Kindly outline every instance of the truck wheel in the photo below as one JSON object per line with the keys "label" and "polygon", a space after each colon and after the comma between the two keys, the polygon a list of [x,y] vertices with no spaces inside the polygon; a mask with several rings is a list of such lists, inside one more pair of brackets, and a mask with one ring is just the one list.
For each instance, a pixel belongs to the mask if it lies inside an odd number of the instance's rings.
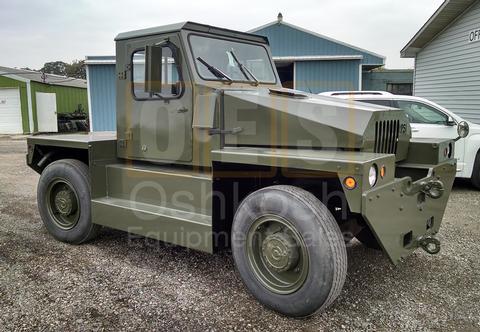
{"label": "truck wheel", "polygon": [[381,250],[381,246],[380,245],[371,231],[368,226],[366,226],[355,236],[357,240],[361,242],[365,247],[377,250]]}
{"label": "truck wheel", "polygon": [[88,241],[95,237],[98,233],[100,226],[92,223],[91,218],[91,202],[89,173],[87,165],[80,161],[72,159],[62,159],[54,162],[47,166],[40,176],[37,191],[37,201],[40,215],[46,228],[53,237],[60,241],[69,243],[78,244]]}
{"label": "truck wheel", "polygon": [[471,181],[475,188],[480,190],[480,151],[479,151],[476,156],[476,157],[472,174]]}
{"label": "truck wheel", "polygon": [[346,278],[347,266],[347,257],[344,239],[338,225],[330,212],[314,195],[298,187],[280,185],[261,189],[251,194],[242,201],[235,215],[232,227],[232,250],[236,267],[247,288],[264,305],[285,315],[299,317],[307,316],[326,308],[339,296]]}

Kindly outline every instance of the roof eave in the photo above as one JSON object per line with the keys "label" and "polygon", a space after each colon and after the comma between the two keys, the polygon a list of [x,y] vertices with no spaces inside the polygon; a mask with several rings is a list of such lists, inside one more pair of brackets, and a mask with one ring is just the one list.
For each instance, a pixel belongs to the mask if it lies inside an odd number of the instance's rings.
{"label": "roof eave", "polygon": [[[471,6],[475,4],[477,0],[459,0],[455,1],[449,0],[445,0],[435,12],[403,48],[400,53],[402,58],[414,58],[418,52],[422,49],[432,40],[448,27],[454,21],[464,13]],[[445,12],[450,15],[447,19],[440,17]],[[438,27],[429,32],[429,30],[434,24],[438,24]],[[454,14],[449,14],[452,10],[452,5]],[[455,12],[455,6],[459,6]],[[438,18],[440,22],[436,22]]]}
{"label": "roof eave", "polygon": [[402,58],[415,58],[417,54],[421,49],[422,48],[418,48],[410,47],[406,49],[403,49],[400,54]]}
{"label": "roof eave", "polygon": [[284,25],[311,35],[331,41],[350,48],[373,56],[382,59],[385,63],[386,56],[352,45],[338,40],[318,33],[286,22],[282,20],[282,21],[275,20],[275,21],[270,22],[261,26],[248,30],[247,33],[255,33],[265,28],[272,26],[276,24],[280,25]]}
{"label": "roof eave", "polygon": [[183,30],[187,30],[205,33],[210,33],[222,36],[237,38],[260,43],[268,44],[268,38],[255,34],[233,30],[187,21],[187,22],[178,23],[162,26],[126,32],[118,34],[115,41],[151,36],[165,33],[176,32]]}

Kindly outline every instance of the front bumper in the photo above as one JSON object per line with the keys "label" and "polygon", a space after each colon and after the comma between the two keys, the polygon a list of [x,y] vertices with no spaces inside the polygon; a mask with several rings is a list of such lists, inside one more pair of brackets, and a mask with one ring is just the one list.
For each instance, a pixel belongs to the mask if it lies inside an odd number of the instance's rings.
{"label": "front bumper", "polygon": [[[391,182],[364,192],[362,196],[362,215],[381,246],[392,262],[396,264],[420,246],[425,239],[436,234],[439,230],[456,173],[456,160],[452,159],[434,166],[418,165],[405,165],[401,167],[416,169],[422,168],[428,170],[427,176],[413,182],[410,177],[396,178]],[[430,184],[440,182],[443,186],[441,196],[437,198],[428,191]]]}

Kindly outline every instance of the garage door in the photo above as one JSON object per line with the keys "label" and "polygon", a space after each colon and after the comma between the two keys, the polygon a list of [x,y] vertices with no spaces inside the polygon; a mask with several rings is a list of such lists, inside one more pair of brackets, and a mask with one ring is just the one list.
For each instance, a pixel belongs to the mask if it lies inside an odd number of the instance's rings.
{"label": "garage door", "polygon": [[22,120],[21,109],[20,96],[19,89],[15,88],[8,89],[2,88],[0,90],[0,134],[23,134]]}

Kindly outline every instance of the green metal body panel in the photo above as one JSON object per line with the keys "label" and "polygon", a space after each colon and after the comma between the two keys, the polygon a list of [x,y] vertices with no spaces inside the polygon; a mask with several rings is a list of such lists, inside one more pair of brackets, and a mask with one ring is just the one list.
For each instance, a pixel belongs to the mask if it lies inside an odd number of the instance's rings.
{"label": "green metal body panel", "polygon": [[[428,176],[412,183],[409,177],[398,179],[386,184],[378,186],[362,193],[362,214],[369,225],[378,241],[392,262],[396,264],[418,247],[418,242],[421,237],[436,234],[439,230],[456,173],[456,164],[455,160],[449,160],[428,169]],[[437,199],[428,197],[423,198],[421,191],[411,193],[411,190],[423,182],[438,178],[443,182],[445,189],[443,196]]]}
{"label": "green metal body panel", "polygon": [[[185,84],[184,92],[180,98],[166,100],[152,99],[136,99],[132,92],[132,77],[133,73],[130,68],[127,79],[117,79],[117,114],[118,156],[124,159],[154,161],[169,161],[174,160],[178,162],[190,163],[192,159],[192,120],[193,104],[192,82],[186,62],[181,59],[180,64]],[[139,39],[129,39],[117,41],[117,72],[122,72],[131,61],[135,52],[144,49],[146,45],[155,44],[168,40],[181,48],[182,44],[178,32],[161,35],[154,35]],[[183,48],[181,53],[186,54]]]}
{"label": "green metal body panel", "polygon": [[27,141],[28,145],[55,146],[79,149],[87,149],[94,144],[105,141],[116,141],[116,136],[115,132],[92,132],[90,133],[66,134],[49,134],[37,135],[28,137]]}
{"label": "green metal body panel", "polygon": [[[187,36],[192,33],[230,39],[268,46],[268,41],[263,37],[188,22],[180,24],[120,34],[117,38],[117,134],[63,135],[34,136],[28,139],[27,164],[41,172],[41,162],[57,149],[67,156],[69,150],[88,151],[92,194],[92,218],[94,223],[208,252],[214,252],[216,221],[216,189],[221,188],[221,181],[242,181],[217,175],[222,166],[233,165],[248,168],[272,167],[276,169],[309,171],[333,178],[348,205],[350,215],[365,220],[392,262],[396,263],[419,245],[420,237],[434,234],[438,231],[455,175],[455,160],[445,150],[453,145],[453,140],[411,140],[411,130],[404,112],[382,107],[282,89],[275,71],[276,82],[271,84],[227,83],[202,79],[196,71]],[[132,53],[149,45],[157,44],[167,39],[177,47],[180,54],[178,60],[184,79],[185,89],[180,98],[167,100],[137,100],[132,95]],[[369,183],[369,170],[373,166],[386,169],[385,175],[378,178],[372,189]],[[443,183],[443,196],[435,199],[427,195],[435,180]],[[346,177],[355,177],[356,187],[349,190],[341,185]],[[242,188],[247,195],[253,188]],[[429,220],[434,222],[426,229]],[[226,199],[225,204],[234,204]]]}
{"label": "green metal body panel", "polygon": [[[452,158],[454,154],[454,150],[455,146],[454,142],[447,140],[442,140],[431,138],[415,138],[410,141],[409,149],[407,159],[408,163],[425,165],[426,164],[435,165]],[[448,151],[450,153],[445,153]]]}
{"label": "green metal body panel", "polygon": [[[331,173],[338,177],[341,182],[348,176],[354,176],[358,182],[356,188],[352,190],[345,190],[345,194],[351,211],[359,213],[361,212],[362,193],[368,185],[368,170],[374,163],[378,165],[384,165],[390,169],[394,169],[395,159],[393,155],[388,155],[365,152],[354,152],[321,150],[301,149],[296,150],[290,149],[275,149],[248,147],[227,147],[221,150],[216,150],[212,151],[212,156],[213,160],[225,163],[234,163],[238,164],[272,166],[287,169],[292,169],[307,170]],[[378,180],[378,184],[388,183],[393,180],[393,174],[389,174],[384,178]]]}
{"label": "green metal body panel", "polygon": [[352,104],[348,101],[309,94],[296,98],[286,97],[264,88],[253,90],[233,91],[225,90],[224,95],[224,108],[225,128],[229,129],[237,127],[244,129],[239,134],[226,136],[226,145],[233,145],[298,147],[311,148],[334,149],[342,148],[347,149],[361,149],[365,151],[374,151],[374,145],[375,124],[379,121],[400,120],[400,125],[405,125],[406,131],[400,134],[398,142],[397,159],[402,159],[406,157],[408,142],[411,136],[406,115],[400,111],[387,111],[382,107],[374,107],[364,104]]}
{"label": "green metal body panel", "polygon": [[114,228],[203,251],[212,252],[211,209],[212,188],[211,177],[207,174],[179,169],[175,167],[120,164],[111,164],[106,166],[106,175],[104,179],[108,187],[108,196],[92,200],[92,218],[95,223]]}

